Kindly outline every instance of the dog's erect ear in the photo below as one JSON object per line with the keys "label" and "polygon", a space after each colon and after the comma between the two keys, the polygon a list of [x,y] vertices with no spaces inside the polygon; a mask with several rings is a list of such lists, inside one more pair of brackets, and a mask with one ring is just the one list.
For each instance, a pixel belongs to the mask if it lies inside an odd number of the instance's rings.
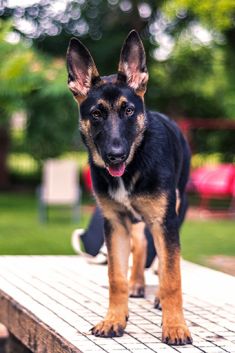
{"label": "dog's erect ear", "polygon": [[127,84],[135,90],[137,94],[143,96],[146,90],[148,78],[148,74],[146,64],[146,60],[144,47],[142,42],[138,34],[135,30],[132,30],[127,37],[123,45],[121,52],[119,65],[118,70],[118,80],[126,82]]}
{"label": "dog's erect ear", "polygon": [[67,52],[67,59],[68,81],[68,85],[77,100],[80,102],[85,99],[91,87],[101,81],[100,77],[94,62],[91,55],[88,50],[77,38],[71,38],[69,46]]}

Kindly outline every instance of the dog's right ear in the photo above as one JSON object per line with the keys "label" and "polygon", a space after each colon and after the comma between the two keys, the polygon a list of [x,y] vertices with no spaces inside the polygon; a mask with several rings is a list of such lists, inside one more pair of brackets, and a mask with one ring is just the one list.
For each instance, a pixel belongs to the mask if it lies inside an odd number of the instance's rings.
{"label": "dog's right ear", "polygon": [[68,81],[68,85],[73,94],[80,104],[84,99],[85,99],[91,87],[101,81],[100,77],[95,64],[91,55],[86,47],[76,38],[71,38],[67,52],[67,59]]}

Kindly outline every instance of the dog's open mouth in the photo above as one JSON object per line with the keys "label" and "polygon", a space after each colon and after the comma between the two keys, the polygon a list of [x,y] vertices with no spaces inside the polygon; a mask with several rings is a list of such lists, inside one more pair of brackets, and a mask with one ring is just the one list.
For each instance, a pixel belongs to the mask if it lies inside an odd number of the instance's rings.
{"label": "dog's open mouth", "polygon": [[112,175],[114,177],[120,177],[124,174],[126,166],[125,167],[125,163],[119,163],[121,164],[113,165],[109,165],[108,164],[107,169],[110,175]]}

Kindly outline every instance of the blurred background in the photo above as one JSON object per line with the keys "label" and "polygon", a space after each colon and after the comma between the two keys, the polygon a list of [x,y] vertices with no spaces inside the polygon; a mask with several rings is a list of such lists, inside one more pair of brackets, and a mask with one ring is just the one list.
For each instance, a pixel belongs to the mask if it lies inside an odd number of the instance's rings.
{"label": "blurred background", "polygon": [[[188,218],[182,230],[182,248],[184,258],[234,274],[235,262],[235,230],[234,226],[235,192],[235,32],[235,2],[231,0],[204,1],[184,0],[146,1],[114,0],[1,0],[0,5],[0,191],[0,254],[73,254],[70,239],[72,230],[77,227],[84,227],[88,224],[94,202],[91,194],[86,152],[81,142],[78,129],[78,110],[66,83],[65,55],[69,40],[73,36],[80,38],[91,51],[101,76],[116,72],[121,46],[128,32],[134,28],[140,33],[145,45],[150,78],[146,99],[148,107],[165,113],[177,120],[182,130],[189,140],[193,152],[191,177],[188,187],[190,203]],[[70,203],[61,199],[49,201],[48,191],[51,175],[47,160],[72,161],[76,168],[78,188],[74,187],[73,192],[76,196]]]}

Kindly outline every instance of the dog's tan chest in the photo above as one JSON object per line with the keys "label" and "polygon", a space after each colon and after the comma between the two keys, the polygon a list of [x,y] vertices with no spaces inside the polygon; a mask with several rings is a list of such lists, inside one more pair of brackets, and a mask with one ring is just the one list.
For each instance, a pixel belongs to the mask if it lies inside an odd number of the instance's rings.
{"label": "dog's tan chest", "polygon": [[131,196],[130,198],[131,190],[126,190],[122,177],[118,178],[118,187],[115,189],[113,189],[109,188],[109,194],[111,198],[115,201],[119,203],[127,209],[136,219],[141,220],[142,217],[139,215],[133,207],[131,203]]}

